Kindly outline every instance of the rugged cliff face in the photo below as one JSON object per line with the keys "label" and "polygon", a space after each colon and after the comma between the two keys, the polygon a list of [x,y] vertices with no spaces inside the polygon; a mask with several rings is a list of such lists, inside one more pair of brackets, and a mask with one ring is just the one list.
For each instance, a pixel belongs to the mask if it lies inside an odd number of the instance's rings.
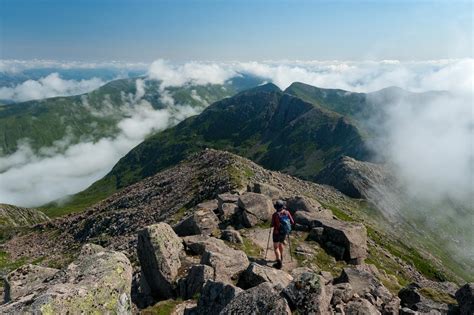
{"label": "rugged cliff face", "polygon": [[11,205],[4,204],[0,204],[0,229],[3,229],[15,227],[24,227],[31,226],[35,224],[44,222],[50,219],[42,212],[38,210],[34,209],[18,207]]}

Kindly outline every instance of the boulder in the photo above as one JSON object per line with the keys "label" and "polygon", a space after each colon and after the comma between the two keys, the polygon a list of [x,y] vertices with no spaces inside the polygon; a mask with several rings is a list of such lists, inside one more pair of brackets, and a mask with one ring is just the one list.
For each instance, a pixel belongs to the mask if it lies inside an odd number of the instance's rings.
{"label": "boulder", "polygon": [[240,293],[230,301],[220,313],[221,314],[273,314],[277,315],[286,314],[291,314],[291,311],[286,300],[275,291],[270,283],[264,282],[257,286]]}
{"label": "boulder", "polygon": [[458,290],[455,294],[456,299],[458,302],[461,315],[474,314],[474,283],[467,283]]}
{"label": "boulder", "polygon": [[200,292],[204,284],[207,280],[214,280],[214,271],[212,267],[205,265],[193,265],[190,269],[187,276],[184,278],[180,279],[178,286],[179,288],[179,295],[184,299],[191,299],[196,294]]}
{"label": "boulder", "polygon": [[236,204],[239,198],[239,195],[228,193],[223,193],[225,194],[220,194],[217,196],[218,208],[219,210],[223,204],[228,203],[232,203]]}
{"label": "boulder", "polygon": [[55,275],[53,279],[44,281],[42,286],[36,286],[29,292],[24,291],[21,296],[0,307],[0,314],[83,314],[102,313],[131,314],[131,299],[130,295],[132,278],[132,269],[129,259],[122,253],[106,250],[97,246],[85,245],[78,258],[65,269]]}
{"label": "boulder", "polygon": [[249,261],[246,255],[243,251],[233,249],[221,241],[205,247],[204,251],[201,258],[201,263],[213,267],[216,281],[226,282],[230,283],[237,278],[240,273],[247,268]]}
{"label": "boulder", "polygon": [[400,303],[402,307],[408,308],[421,313],[431,313],[429,312],[446,314],[449,310],[449,306],[447,304],[439,303],[427,298],[420,293],[419,290],[421,288],[417,283],[412,283],[407,286],[399,291],[398,296],[401,302]]}
{"label": "boulder", "polygon": [[294,216],[295,223],[299,224],[303,226],[307,227],[308,230],[315,227],[321,227],[322,225],[321,220],[332,220],[333,217],[332,210],[323,209],[319,211],[295,211]]}
{"label": "boulder", "polygon": [[183,237],[183,236],[196,235],[202,234],[203,235],[211,235],[219,230],[219,220],[216,214],[212,210],[199,207],[195,209],[191,215],[185,218],[173,227],[173,228],[177,235]]}
{"label": "boulder", "polygon": [[340,284],[336,284],[333,288],[333,294],[331,302],[331,304],[335,305],[349,302],[352,298],[354,294],[352,287],[350,283],[338,283]]}
{"label": "boulder", "polygon": [[252,262],[244,272],[240,276],[237,285],[238,286],[244,289],[248,289],[257,286],[263,282],[267,282],[271,284],[275,288],[279,291],[288,286],[293,279],[293,277],[284,271],[265,266],[260,265],[254,262]]}
{"label": "boulder", "polygon": [[243,243],[243,239],[239,232],[235,230],[231,229],[225,229],[227,230],[223,230],[221,234],[221,239],[233,243]]}
{"label": "boulder", "polygon": [[57,269],[50,268],[28,264],[13,271],[6,276],[4,280],[5,287],[4,290],[4,304],[10,301],[26,295],[30,292],[34,292],[45,285],[43,284],[53,277],[59,270]]}
{"label": "boulder", "polygon": [[331,293],[324,284],[325,280],[320,276],[313,272],[303,272],[296,277],[282,292],[287,299],[291,308],[302,314],[325,314],[329,313],[329,307],[331,299]]}
{"label": "boulder", "polygon": [[262,194],[269,197],[273,200],[277,200],[282,198],[283,194],[281,190],[269,184],[261,183],[255,183],[249,187],[248,191],[256,193]]}
{"label": "boulder", "polygon": [[358,300],[351,301],[344,307],[344,311],[346,315],[380,315],[381,313],[375,306],[371,304],[368,300],[364,299],[356,299]]}
{"label": "boulder", "polygon": [[236,203],[224,203],[219,209],[219,215],[220,219],[224,221],[233,219],[238,213],[239,215],[240,209]]}
{"label": "boulder", "polygon": [[202,255],[206,248],[218,248],[226,245],[224,241],[213,237],[200,235],[194,235],[192,236],[188,236],[182,238],[185,249],[188,254],[193,255]]}
{"label": "boulder", "polygon": [[[318,212],[322,210],[324,210],[323,209],[320,203],[313,199],[301,196],[297,196],[287,199],[286,203],[287,205],[287,209],[293,214],[297,212],[297,211],[308,212]],[[332,214],[331,212],[331,216],[332,218]]]}
{"label": "boulder", "polygon": [[[310,222],[312,229],[307,239],[313,240],[319,243],[339,260],[344,260],[352,264],[361,264],[367,256],[367,232],[365,226],[359,223],[320,219],[321,220],[313,220]],[[295,216],[301,221],[302,216],[298,216],[298,211]],[[300,212],[300,213],[304,213],[306,217],[308,213]]]}
{"label": "boulder", "polygon": [[180,255],[183,249],[183,245],[181,240],[167,223],[159,223],[147,227],[138,233],[137,253],[143,273],[152,293],[155,298],[164,299],[173,297],[175,282],[180,266],[181,268]]}
{"label": "boulder", "polygon": [[243,290],[231,284],[221,282],[211,281],[207,281],[204,285],[201,291],[200,297],[195,311],[196,314],[219,314],[231,300],[241,292],[244,291]]}
{"label": "boulder", "polygon": [[238,205],[242,210],[242,222],[245,227],[249,228],[259,224],[271,221],[272,213],[273,215],[274,210],[272,202],[270,198],[264,195],[256,193],[251,192],[247,192],[240,196],[238,201]]}

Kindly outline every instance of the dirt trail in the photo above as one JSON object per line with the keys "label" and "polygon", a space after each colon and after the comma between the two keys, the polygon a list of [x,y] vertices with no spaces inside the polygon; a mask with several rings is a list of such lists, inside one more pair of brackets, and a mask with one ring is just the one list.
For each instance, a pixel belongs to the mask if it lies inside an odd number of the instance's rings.
{"label": "dirt trail", "polygon": [[[251,240],[257,245],[263,249],[263,253],[261,257],[261,261],[258,261],[258,263],[263,264],[270,266],[275,262],[275,257],[273,249],[273,244],[270,236],[270,242],[268,247],[268,251],[267,260],[264,260],[270,229],[256,229],[245,231],[244,235]],[[283,270],[289,272],[297,267],[297,262],[295,258],[291,259],[289,250],[288,241],[284,247],[283,258]]]}

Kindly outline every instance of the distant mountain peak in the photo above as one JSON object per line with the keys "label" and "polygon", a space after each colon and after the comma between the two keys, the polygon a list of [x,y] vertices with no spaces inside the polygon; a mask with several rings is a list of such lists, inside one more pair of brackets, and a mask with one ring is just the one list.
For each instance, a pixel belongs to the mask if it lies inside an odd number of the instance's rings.
{"label": "distant mountain peak", "polygon": [[273,83],[269,82],[250,89],[243,92],[241,93],[246,93],[265,92],[270,92],[268,93],[277,92],[283,92],[278,86]]}

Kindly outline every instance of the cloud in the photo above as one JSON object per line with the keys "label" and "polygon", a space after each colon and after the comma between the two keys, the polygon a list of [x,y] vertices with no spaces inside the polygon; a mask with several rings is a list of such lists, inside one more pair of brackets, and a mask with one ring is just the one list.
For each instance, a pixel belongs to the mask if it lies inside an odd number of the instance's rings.
{"label": "cloud", "polygon": [[225,64],[194,62],[189,62],[182,65],[174,65],[164,60],[160,59],[153,62],[150,66],[148,73],[148,78],[162,81],[161,86],[163,88],[173,86],[181,86],[187,84],[195,84],[199,85],[214,84],[222,84],[226,81],[238,75],[232,68]]}
{"label": "cloud", "polygon": [[37,206],[83,190],[95,181],[103,177],[119,159],[151,133],[163,129],[197,112],[189,106],[176,106],[168,109],[154,110],[147,101],[142,100],[133,107],[131,116],[120,121],[117,125],[120,131],[116,137],[103,138],[96,142],[88,141],[68,146],[66,150],[64,144],[67,139],[57,143],[52,147],[43,149],[42,154],[35,154],[28,143],[23,143],[14,154],[4,157],[0,157],[0,190],[1,202],[24,206]]}
{"label": "cloud", "polygon": [[18,102],[26,101],[36,99],[40,99],[59,96],[65,96],[81,94],[91,91],[105,84],[105,82],[97,78],[92,78],[88,80],[63,80],[58,73],[52,73],[47,76],[43,77],[38,80],[28,80],[13,87],[0,87],[0,99],[10,100]]}

